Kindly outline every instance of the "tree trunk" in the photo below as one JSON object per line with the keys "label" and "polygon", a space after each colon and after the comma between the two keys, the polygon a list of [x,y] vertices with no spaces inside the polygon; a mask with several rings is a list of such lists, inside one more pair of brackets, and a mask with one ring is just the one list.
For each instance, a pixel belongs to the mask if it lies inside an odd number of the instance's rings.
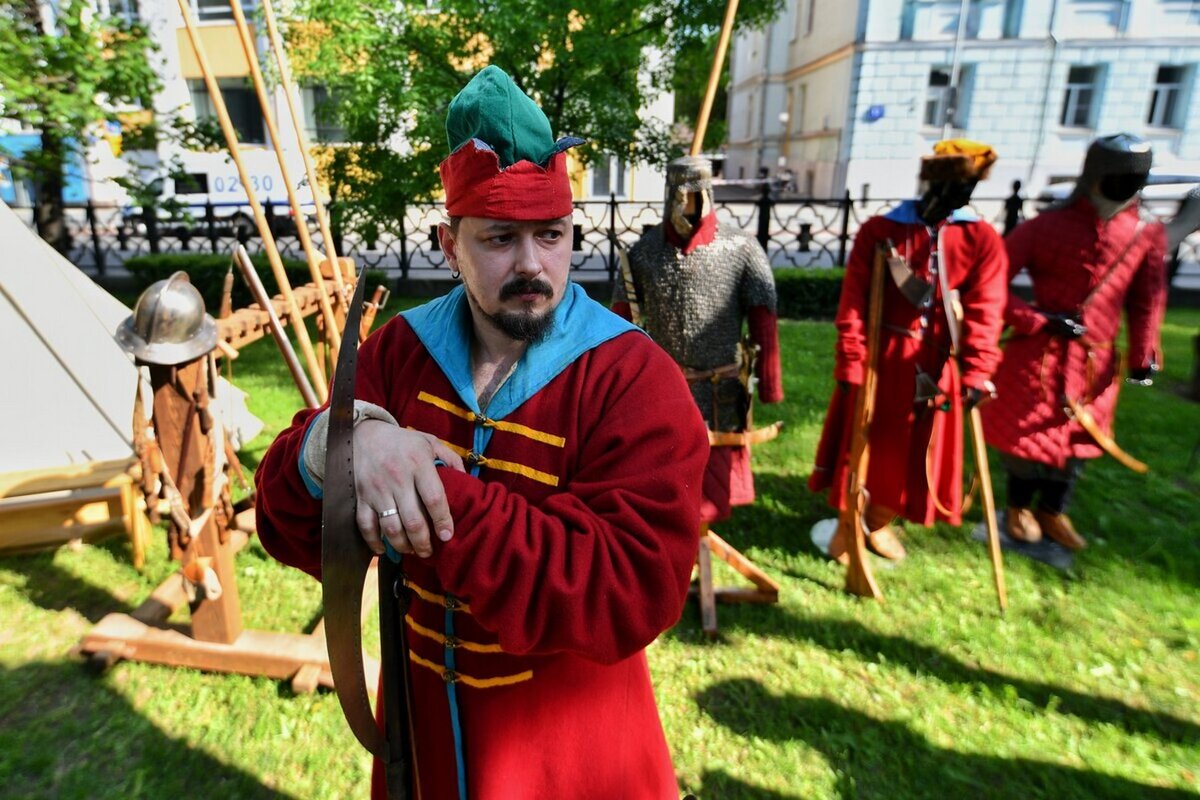
{"label": "tree trunk", "polygon": [[70,241],[66,224],[63,197],[64,182],[63,173],[65,145],[62,140],[49,131],[43,131],[41,135],[41,151],[37,158],[37,167],[33,182],[35,189],[35,221],[39,236],[65,256],[70,250]]}

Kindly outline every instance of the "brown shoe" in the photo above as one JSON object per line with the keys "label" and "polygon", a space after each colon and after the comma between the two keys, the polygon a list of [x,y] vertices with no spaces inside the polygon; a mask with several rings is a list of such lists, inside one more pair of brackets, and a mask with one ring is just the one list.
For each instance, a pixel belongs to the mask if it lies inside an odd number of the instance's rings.
{"label": "brown shoe", "polygon": [[1042,538],[1042,530],[1032,511],[1027,508],[1019,508],[1009,507],[1006,513],[1005,528],[1006,532],[1012,539],[1027,543],[1038,543]]}
{"label": "brown shoe", "polygon": [[886,559],[899,562],[906,557],[906,551],[895,530],[891,525],[886,525],[881,528],[870,532],[866,538],[867,547],[873,552]]}
{"label": "brown shoe", "polygon": [[1067,514],[1036,511],[1034,515],[1038,524],[1045,535],[1069,550],[1077,551],[1087,547],[1087,542],[1074,528]]}

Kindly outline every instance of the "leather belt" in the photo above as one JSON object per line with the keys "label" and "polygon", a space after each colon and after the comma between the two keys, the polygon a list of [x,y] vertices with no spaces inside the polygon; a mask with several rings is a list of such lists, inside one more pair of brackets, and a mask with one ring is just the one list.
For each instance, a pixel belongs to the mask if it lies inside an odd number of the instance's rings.
{"label": "leather belt", "polygon": [[750,431],[740,432],[729,432],[708,430],[710,446],[744,446],[760,444],[775,439],[779,434],[784,424],[781,420],[770,425]]}

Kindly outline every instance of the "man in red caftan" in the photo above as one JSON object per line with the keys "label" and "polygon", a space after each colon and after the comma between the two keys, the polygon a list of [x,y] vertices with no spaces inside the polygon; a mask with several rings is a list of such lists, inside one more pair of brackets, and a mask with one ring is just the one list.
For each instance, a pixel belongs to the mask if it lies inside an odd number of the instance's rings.
{"label": "man in red caftan", "polygon": [[1018,226],[1006,240],[1011,276],[1026,268],[1033,284],[1033,304],[1010,295],[1004,318],[1012,330],[996,380],[998,401],[982,409],[988,443],[1002,452],[1008,479],[1006,530],[1011,537],[1032,543],[1044,534],[1073,551],[1087,545],[1064,512],[1085,460],[1101,456],[1100,442],[1079,423],[1073,404],[1090,416],[1105,438],[1111,437],[1112,421],[1120,385],[1120,359],[1115,342],[1124,308],[1128,325],[1127,381],[1147,386],[1160,361],[1159,331],[1166,305],[1166,233],[1161,222],[1142,220],[1136,196],[1149,175],[1152,155],[1149,144],[1135,137],[1124,134],[1098,139],[1090,147],[1073,195],[1060,207],[1051,209]]}
{"label": "man in red caftan", "polygon": [[[359,353],[354,441],[359,528],[374,552],[383,553],[382,537],[401,553],[411,602],[406,622],[419,796],[439,800],[504,800],[519,798],[674,799],[679,793],[653,694],[644,648],[681,616],[697,546],[700,481],[708,453],[706,431],[678,369],[646,335],[592,300],[569,280],[572,202],[564,151],[579,139],[553,139],[546,117],[501,70],[489,66],[475,77],[450,105],[447,123],[451,154],[440,166],[450,221],[439,228],[440,244],[463,283],[447,295],[396,317],[364,342]],[[320,567],[321,503],[327,412],[301,411],[269,449],[257,473],[260,537],[271,555],[316,575]],[[385,796],[379,761],[372,795]]]}
{"label": "man in red caftan", "polygon": [[[853,412],[866,360],[866,324],[871,272],[877,247],[896,248],[885,277],[876,398],[869,434],[870,458],[865,484],[870,499],[865,518],[867,547],[885,558],[900,560],[906,553],[891,523],[896,515],[925,526],[940,518],[957,525],[961,520],[963,410],[992,395],[991,377],[1001,357],[998,343],[1006,292],[1007,263],[1002,242],[992,226],[965,208],[976,183],[985,177],[996,156],[990,147],[958,139],[937,144],[934,156],[922,158],[921,177],[925,190],[919,200],[905,202],[886,215],[870,218],[857,233],[845,276],[837,316],[836,387],[830,404],[808,487],[814,491],[830,488],[829,503],[837,509],[843,507]],[[837,537],[830,543],[830,556],[846,563],[848,543]],[[951,358],[952,339],[957,338],[957,358]],[[950,329],[960,313],[957,334]]]}
{"label": "man in red caftan", "polygon": [[704,479],[701,518],[705,524],[728,519],[733,506],[752,504],[755,496],[750,454],[751,444],[774,435],[776,427],[753,431],[750,411],[755,387],[762,403],[778,403],[783,399],[773,271],[760,244],[738,228],[718,224],[713,201],[711,162],[702,157],[682,157],[668,165],[663,223],[648,229],[628,253],[629,281],[617,280],[612,311],[630,320],[636,304],[640,323],[680,366],[709,430],[712,447]]}

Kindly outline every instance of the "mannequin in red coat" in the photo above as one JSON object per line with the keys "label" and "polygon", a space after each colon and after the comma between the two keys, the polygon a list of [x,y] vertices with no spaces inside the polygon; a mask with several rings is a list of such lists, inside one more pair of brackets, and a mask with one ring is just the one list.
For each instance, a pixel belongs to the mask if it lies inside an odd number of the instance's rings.
{"label": "mannequin in red coat", "polygon": [[1071,550],[1087,545],[1064,512],[1085,461],[1103,455],[1099,442],[1067,413],[1068,400],[1085,408],[1105,435],[1111,436],[1112,420],[1121,381],[1115,341],[1124,308],[1128,324],[1127,382],[1148,386],[1160,360],[1158,338],[1166,302],[1165,231],[1161,222],[1141,220],[1136,196],[1149,174],[1152,153],[1145,141],[1123,134],[1096,140],[1089,149],[1075,192],[1064,204],[1018,226],[1006,241],[1012,276],[1024,267],[1033,281],[1033,304],[1011,295],[1004,316],[1012,331],[996,380],[1000,401],[982,410],[988,443],[1002,452],[1008,478],[1007,534],[1023,541],[1040,541],[1043,533]]}
{"label": "mannequin in red coat", "polygon": [[[877,246],[893,246],[911,275],[928,293],[916,299],[900,289],[896,272],[885,278],[875,410],[869,434],[870,460],[865,484],[870,501],[865,517],[868,547],[883,557],[900,560],[906,553],[891,523],[896,515],[926,526],[938,518],[960,523],[962,487],[962,417],[964,409],[992,395],[991,377],[1000,360],[998,341],[1005,298],[1006,258],[1000,238],[992,227],[964,208],[977,182],[985,176],[996,156],[988,146],[960,140],[939,143],[933,156],[923,159],[921,177],[926,189],[919,200],[905,202],[888,214],[867,220],[857,235],[845,275],[837,317],[836,388],[829,407],[809,485],[814,492],[829,488],[832,507],[843,507],[852,416],[866,358],[866,323],[871,270]],[[962,308],[957,359],[952,359],[948,315],[956,304]],[[830,556],[846,562],[848,543],[836,537],[830,544]]]}

